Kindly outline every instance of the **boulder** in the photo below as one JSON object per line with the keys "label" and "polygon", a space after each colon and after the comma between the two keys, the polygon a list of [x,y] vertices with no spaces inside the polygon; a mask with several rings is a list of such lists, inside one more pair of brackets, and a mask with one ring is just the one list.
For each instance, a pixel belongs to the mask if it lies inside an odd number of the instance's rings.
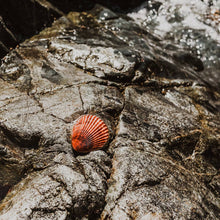
{"label": "boulder", "polygon": [[[220,211],[219,196],[219,101],[219,94],[216,86],[210,86],[209,79],[200,75],[202,61],[197,58],[182,62],[177,54],[183,54],[181,49],[176,48],[175,54],[165,50],[163,40],[143,29],[127,16],[120,16],[101,6],[96,6],[93,10],[86,12],[72,12],[54,22],[52,26],[27,40],[3,58],[0,70],[0,187],[1,194],[0,219],[152,219],[218,219]],[[103,149],[85,154],[80,154],[73,151],[70,138],[71,130],[75,120],[83,114],[94,114],[103,119],[109,128],[110,136],[108,143]],[[184,54],[184,58],[193,56]]]}

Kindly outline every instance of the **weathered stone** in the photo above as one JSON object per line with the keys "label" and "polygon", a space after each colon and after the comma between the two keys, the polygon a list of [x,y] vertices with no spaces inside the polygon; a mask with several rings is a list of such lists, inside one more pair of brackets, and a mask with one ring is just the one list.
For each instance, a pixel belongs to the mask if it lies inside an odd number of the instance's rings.
{"label": "weathered stone", "polygon": [[[21,44],[19,48],[12,51],[1,61],[0,73],[0,196],[2,200],[0,206],[0,219],[143,219],[218,219],[220,205],[218,200],[219,178],[219,93],[213,89],[217,85],[210,86],[210,79],[203,75],[202,62],[176,46],[170,46],[163,40],[143,29],[126,16],[120,16],[101,6],[97,6],[90,12],[72,12],[56,21],[51,27]],[[110,138],[105,148],[82,156],[72,150],[70,137],[74,120],[84,114],[94,114],[103,119],[109,128]]]}
{"label": "weathered stone", "polygon": [[[201,173],[191,173],[177,163],[166,154],[156,147],[149,142],[144,141],[128,141],[119,138],[113,145],[118,145],[114,151],[113,164],[111,177],[108,183],[109,186],[106,198],[107,204],[102,214],[102,219],[145,219],[148,215],[152,215],[152,219],[182,219],[214,219],[218,218],[219,212],[219,202],[213,199],[214,194],[205,185],[201,183],[200,178]],[[209,175],[208,172],[203,175]]]}
{"label": "weathered stone", "polygon": [[115,87],[109,86],[101,86],[103,85],[98,86],[95,84],[91,84],[87,85],[81,85],[80,87],[80,91],[82,99],[84,111],[89,112],[106,112],[112,115],[117,114],[119,114],[123,108],[124,104],[124,99],[122,95],[119,90]]}
{"label": "weathered stone", "polygon": [[[219,3],[216,1],[202,1],[198,0],[188,3],[187,5],[183,2],[178,2],[171,0],[166,1],[147,1],[139,8],[128,14],[128,16],[134,19],[135,23],[140,25],[143,29],[148,31],[152,34],[162,38],[164,42],[162,46],[166,51],[166,53],[173,54],[170,58],[172,57],[179,63],[185,63],[184,71],[188,69],[187,66],[193,67],[195,71],[192,75],[196,75],[204,83],[209,85],[209,87],[213,87],[219,91],[220,85],[219,77],[220,73],[220,63],[219,54],[220,50],[219,31]],[[199,71],[198,74],[195,72]]]}
{"label": "weathered stone", "polygon": [[76,44],[76,45],[63,42],[63,41],[59,42],[51,42],[50,50],[54,50],[56,47],[56,58],[75,65],[79,66],[87,71],[94,72],[94,75],[103,78],[111,78],[117,81],[130,79],[133,75],[135,64],[135,62],[131,62],[123,56],[121,52],[111,48],[95,47],[95,48],[80,44],[80,45]]}
{"label": "weathered stone", "polygon": [[[102,152],[95,152],[89,157],[81,158],[78,160],[73,157],[68,157],[68,155],[62,154],[57,155],[53,160],[58,164],[37,173],[33,173],[20,182],[18,186],[18,191],[11,193],[7,200],[2,203],[2,207],[5,207],[0,217],[0,219],[17,219],[19,218],[24,219],[28,218],[35,219],[43,218],[44,219],[50,219],[54,218],[58,219],[77,218],[82,218],[84,215],[90,217],[100,214],[104,202],[106,187],[106,181],[107,177],[105,173],[109,173],[110,160],[106,154]],[[106,166],[105,172],[102,171],[102,165]],[[12,208],[8,209],[6,208],[9,204]],[[18,199],[22,196],[22,200]]]}
{"label": "weathered stone", "polygon": [[[134,140],[141,139],[147,139],[153,141],[158,141],[162,139],[172,139],[179,135],[183,135],[200,128],[195,117],[199,114],[198,113],[194,106],[193,108],[192,101],[188,98],[184,99],[185,103],[181,102],[182,96],[178,97],[178,93],[176,93],[177,97],[168,93],[164,97],[162,94],[139,87],[134,88],[128,87],[125,91],[125,106],[120,117],[118,128],[118,136],[126,136]],[[191,114],[195,114],[194,118]]]}

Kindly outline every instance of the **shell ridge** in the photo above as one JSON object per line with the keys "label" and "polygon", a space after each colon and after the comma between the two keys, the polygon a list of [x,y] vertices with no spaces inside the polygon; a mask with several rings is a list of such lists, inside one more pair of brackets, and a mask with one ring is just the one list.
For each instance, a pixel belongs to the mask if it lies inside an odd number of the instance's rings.
{"label": "shell ridge", "polygon": [[89,124],[90,119],[90,115],[85,115],[87,116],[83,117],[82,125],[83,125],[81,132],[82,130],[82,134],[83,132],[87,137],[88,135],[87,128]]}
{"label": "shell ridge", "polygon": [[[95,132],[95,133],[92,132],[91,131],[90,136],[92,139],[93,144],[97,143],[96,142],[96,140],[100,139],[99,135],[100,137],[100,134],[102,134],[101,137],[105,136],[106,134],[105,130],[103,128],[101,129],[98,127]],[[105,127],[107,126],[105,125],[104,125]]]}
{"label": "shell ridge", "polygon": [[[73,129],[73,134],[75,133],[76,134],[74,138],[74,134],[73,137],[74,139],[75,137],[75,145],[72,138],[72,142],[73,148],[77,150],[78,152],[80,149],[80,144],[82,144],[82,140],[85,139],[84,135],[82,133],[83,128],[85,125],[84,120],[85,122],[85,119],[82,115],[79,119],[78,118],[74,124],[75,125]],[[78,127],[77,125],[78,123]]]}
{"label": "shell ridge", "polygon": [[85,129],[81,131],[84,137],[89,139],[92,144],[92,138],[90,137],[90,133],[86,130]]}
{"label": "shell ridge", "polygon": [[90,133],[88,131],[87,127],[89,126],[89,122],[90,122],[92,118],[90,115],[86,115],[88,116],[84,117],[84,121],[83,123],[84,125],[81,131],[84,136],[84,138],[88,139],[89,141],[88,147],[87,145],[86,148],[88,150],[92,148],[93,146],[93,141],[91,137],[90,138]]}
{"label": "shell ridge", "polygon": [[96,140],[96,141],[92,143],[94,144],[105,143],[107,140],[107,138],[103,138],[103,139]]}
{"label": "shell ridge", "polygon": [[97,139],[99,136],[101,132],[102,134],[102,136],[106,134],[107,132],[108,134],[108,130],[103,129],[96,132],[96,133],[91,136],[95,139]]}
{"label": "shell ridge", "polygon": [[105,135],[105,136],[98,138],[93,141],[93,143],[103,142],[107,141],[108,137],[108,135]]}
{"label": "shell ridge", "polygon": [[83,132],[85,125],[85,118],[84,117],[80,118],[80,119],[78,123],[80,123],[80,128],[79,129],[81,138],[83,138],[84,134],[83,136],[82,130]]}
{"label": "shell ridge", "polygon": [[91,134],[92,133],[94,125],[95,124],[96,124],[99,119],[100,118],[95,118],[97,119],[92,120],[92,122],[91,122],[89,127],[88,130]]}
{"label": "shell ridge", "polygon": [[96,122],[96,123],[93,127],[92,133],[93,132],[98,132],[100,129],[103,123],[100,121]]}
{"label": "shell ridge", "polygon": [[91,129],[90,133],[92,136],[92,138],[96,138],[96,136],[100,135],[100,129],[98,125],[98,124],[93,128]]}
{"label": "shell ridge", "polygon": [[85,138],[89,139],[89,143],[87,147],[86,145],[87,150],[91,149],[92,147],[93,149],[93,140],[90,136],[89,128],[92,126],[92,122],[97,119],[94,116],[90,115],[86,115],[83,119],[85,120],[82,122],[84,126],[83,126],[81,131],[84,136],[84,138]]}
{"label": "shell ridge", "polygon": [[102,127],[104,123],[102,123],[104,122],[100,120],[102,119],[99,120],[95,123],[91,129],[92,129],[91,132],[91,133],[95,133],[99,132],[99,131]]}
{"label": "shell ridge", "polygon": [[94,132],[93,132],[95,136],[98,132],[99,133],[103,131],[105,131],[106,127],[105,125],[101,124],[99,127],[98,126]]}
{"label": "shell ridge", "polygon": [[86,123],[86,118],[87,120],[88,116],[84,117],[83,116],[82,125],[81,132],[82,132],[86,130],[86,125],[87,127],[88,123]]}
{"label": "shell ridge", "polygon": [[90,115],[88,118],[88,120],[86,120],[87,126],[86,125],[85,130],[89,132],[90,130],[91,125],[92,126],[94,120],[96,120],[95,117],[94,117]]}
{"label": "shell ridge", "polygon": [[88,135],[87,136],[91,138],[91,143],[93,143],[93,141],[91,135],[90,128],[92,125],[94,120],[95,120],[97,119],[93,116],[89,115],[89,116],[86,121],[87,126],[84,128],[84,132]]}
{"label": "shell ridge", "polygon": [[[96,132],[97,128],[95,127],[94,129],[94,125],[87,131],[89,132],[89,136],[92,140],[93,143],[94,141],[94,137],[95,139],[94,135],[96,135]],[[98,123],[96,122],[95,122],[96,124]]]}
{"label": "shell ridge", "polygon": [[102,119],[101,120],[98,116],[92,115],[86,114],[88,115],[83,115],[81,116],[74,122],[72,132],[72,145],[75,150],[84,153],[89,152],[93,150],[97,150],[103,147],[107,141],[109,137],[109,131],[107,126]]}
{"label": "shell ridge", "polygon": [[73,125],[73,131],[77,131],[80,129],[78,128],[79,126],[74,126],[78,124],[80,125],[80,127],[83,125],[83,120],[84,120],[83,116],[81,116],[76,120],[75,121]]}
{"label": "shell ridge", "polygon": [[98,133],[96,136],[93,136],[94,140],[99,140],[97,139],[104,138],[106,136],[108,136],[108,133],[106,132],[101,132],[102,135],[100,137]]}

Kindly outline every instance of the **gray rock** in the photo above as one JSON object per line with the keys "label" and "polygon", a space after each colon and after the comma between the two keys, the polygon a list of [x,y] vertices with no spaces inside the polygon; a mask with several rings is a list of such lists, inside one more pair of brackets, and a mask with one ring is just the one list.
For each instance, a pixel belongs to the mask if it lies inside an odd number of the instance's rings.
{"label": "gray rock", "polygon": [[[175,54],[165,50],[164,42],[140,27],[127,17],[121,17],[98,5],[94,10],[87,12],[72,12],[56,21],[51,27],[21,44],[19,48],[12,51],[3,59],[0,68],[0,197],[0,219],[150,219],[218,219],[220,206],[219,201],[219,130],[220,126],[219,115],[219,93],[208,85],[209,79],[200,77],[195,67],[201,67],[201,63],[181,62]],[[80,155],[72,150],[70,136],[74,121],[83,114],[94,114],[103,119],[109,128],[110,138],[104,149]],[[101,19],[107,11],[108,15],[105,19]],[[177,52],[183,52],[176,47]]]}
{"label": "gray rock", "polygon": [[[110,158],[103,152],[93,152],[90,157],[80,158],[79,160],[62,153],[57,155],[53,160],[57,163],[53,166],[47,168],[42,171],[32,173],[19,183],[18,188],[16,192],[12,192],[11,196],[2,203],[2,206],[6,206],[10,205],[11,209],[4,209],[1,214],[0,219],[53,219],[51,218],[60,219],[66,219],[68,218],[73,219],[74,217],[81,218],[88,215],[97,215],[102,208],[104,201],[106,189],[106,173],[109,173]],[[102,169],[102,162],[106,166],[105,173]],[[12,199],[15,202],[11,202],[11,197]]]}
{"label": "gray rock", "polygon": [[128,87],[125,91],[125,106],[120,116],[118,128],[118,136],[128,136],[131,140],[143,139],[147,139],[153,141],[158,141],[162,139],[171,139],[178,135],[184,135],[184,134],[200,128],[196,120],[198,113],[193,105],[191,100],[184,99],[184,103],[180,101],[184,98],[177,93],[173,95],[170,93],[166,93],[165,97],[162,94],[153,92],[148,89],[142,88],[134,88]]}
{"label": "gray rock", "polygon": [[[151,143],[144,140],[132,141],[128,141],[122,138],[115,141],[112,145],[113,148],[118,147],[114,151],[113,164],[111,177],[108,183],[108,190],[106,198],[107,204],[102,214],[102,219],[172,219],[217,219],[219,215],[219,201],[214,199],[215,195],[204,183],[201,183],[201,176],[210,175],[209,171],[205,169],[204,173],[195,172],[182,166],[172,158],[162,146],[156,146]],[[214,176],[216,170],[212,168]]]}

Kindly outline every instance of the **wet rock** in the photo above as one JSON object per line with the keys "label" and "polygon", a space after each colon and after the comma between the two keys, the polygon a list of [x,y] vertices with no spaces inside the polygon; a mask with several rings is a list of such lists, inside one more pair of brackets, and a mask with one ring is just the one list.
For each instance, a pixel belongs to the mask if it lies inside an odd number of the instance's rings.
{"label": "wet rock", "polygon": [[[123,56],[120,52],[112,48],[106,48],[100,47],[92,48],[86,45],[80,45],[76,44],[75,47],[72,43],[70,48],[69,42],[66,46],[63,42],[51,42],[50,49],[54,51],[54,46],[56,46],[56,55],[57,59],[61,59],[69,63],[79,66],[87,71],[94,72],[94,75],[101,78],[111,78],[118,81],[123,80],[127,80],[131,79],[134,71],[135,62],[130,62],[125,58]],[[61,45],[58,47],[57,49],[57,45]]]}
{"label": "wet rock", "polygon": [[149,89],[138,88],[127,88],[125,91],[125,106],[120,116],[118,128],[118,136],[128,137],[134,140],[141,139],[146,139],[154,141],[158,141],[165,138],[171,139],[178,135],[182,135],[191,131],[200,128],[196,120],[195,115],[194,117],[190,114],[198,114],[197,110],[190,104],[190,100],[184,99],[185,103],[177,103],[181,102],[182,98],[178,97],[178,94],[171,95],[171,93],[167,93],[165,97],[161,94],[156,93],[148,90]]}
{"label": "wet rock", "polygon": [[29,90],[31,87],[31,81],[32,79],[30,75],[30,71],[29,69],[20,56],[14,51],[13,51],[10,57],[5,57],[3,62],[1,66],[0,75],[0,77],[4,80],[9,82],[14,83],[15,87],[16,87],[22,91],[24,90],[29,91]]}
{"label": "wet rock", "polygon": [[209,184],[210,185],[213,190],[214,188],[214,192],[218,197],[219,195],[219,190],[220,188],[219,181],[220,183],[219,178],[220,178],[219,175],[217,176],[215,176]]}
{"label": "wet rock", "polygon": [[[97,90],[97,85],[93,84],[88,85],[81,85],[80,87],[80,91],[82,99],[84,110],[84,111],[89,112],[101,111],[109,113],[111,115],[116,115],[120,113],[124,105],[124,99],[122,95],[118,89],[114,87],[110,86],[102,86],[100,85]],[[98,95],[102,93],[102,96]]]}
{"label": "wet rock", "polygon": [[[46,219],[50,219],[54,218],[59,219],[71,219],[76,218],[81,219],[83,216],[94,217],[99,214],[102,208],[106,189],[106,174],[100,169],[97,168],[102,165],[100,163],[96,165],[87,157],[88,162],[84,164],[83,159],[79,160],[74,158],[70,158],[64,154],[58,156],[54,160],[61,163],[37,173],[33,173],[24,180],[20,182],[18,193],[12,193],[8,201],[6,200],[2,205],[6,207],[10,204],[14,208],[7,210],[6,208],[1,215],[0,219],[15,218],[26,218],[37,219],[41,218]],[[108,156],[106,154],[99,152],[95,152],[95,155],[93,152],[92,161],[97,160],[104,163],[110,164]],[[11,197],[15,202],[11,203]],[[22,201],[18,198],[23,197]]]}
{"label": "wet rock", "polygon": [[[158,146],[149,142],[144,140],[132,141],[123,140],[123,139],[117,139],[111,147],[118,146],[114,150],[113,164],[111,177],[108,183],[109,186],[106,198],[107,204],[102,214],[102,219],[144,219],[152,215],[152,218],[163,219],[178,218],[191,219],[206,218],[214,219],[218,218],[219,213],[219,204],[217,200],[213,200],[214,195],[212,191],[207,189],[206,185],[199,181],[201,173],[194,172],[190,174],[186,170],[167,155],[162,146]],[[207,171],[202,175],[209,175]]]}
{"label": "wet rock", "polygon": [[[175,45],[171,45],[139,26],[126,16],[120,16],[101,6],[96,6],[91,12],[72,12],[55,21],[53,25],[25,42],[2,59],[0,70],[0,186],[1,193],[0,219],[144,219],[148,218],[167,219],[218,219],[220,206],[218,201],[219,177],[219,93],[215,86],[210,86],[210,79],[203,75],[202,63],[186,51]],[[72,150],[70,136],[74,120],[84,114],[94,114],[102,118],[109,128],[110,138],[105,148],[88,154],[78,154]]]}
{"label": "wet rock", "polygon": [[[2,16],[0,20],[0,57],[2,58],[8,53],[10,48],[14,48],[18,44],[40,31],[47,26],[50,26],[53,21],[68,12],[73,11],[87,11],[92,9],[95,5],[97,3],[103,4],[118,12],[123,12],[128,11],[140,4],[144,0],[133,1],[127,2],[125,5],[124,1],[117,1],[113,0],[104,2],[99,0],[93,1],[89,0],[81,1],[68,1],[62,2],[55,0],[51,0],[47,1],[45,0],[25,1],[21,1],[18,3],[10,0],[6,2],[0,2],[0,15]],[[105,8],[105,12],[100,13],[100,19],[108,19],[117,17],[117,15],[113,12]],[[5,21],[4,23],[3,18]]]}
{"label": "wet rock", "polygon": [[98,19],[101,20],[105,20],[114,19],[118,17],[119,16],[110,10],[106,8],[107,9],[102,10],[99,15]]}
{"label": "wet rock", "polygon": [[200,71],[204,70],[204,67],[202,61],[196,57],[188,53],[180,52],[176,54],[174,54],[174,56],[178,62],[185,63],[186,65],[189,64],[190,66],[194,66],[194,69],[198,71]]}
{"label": "wet rock", "polygon": [[[178,51],[175,49],[173,50],[175,54],[174,57],[177,61],[187,64],[194,68],[195,70],[201,72],[197,75],[201,80],[205,79],[208,84],[216,89],[220,89],[219,74],[220,76],[219,67],[220,64],[219,59],[220,44],[219,37],[219,15],[214,15],[219,12],[219,4],[215,1],[203,1],[197,0],[185,4],[185,2],[177,2],[172,0],[166,1],[149,1],[145,3],[135,11],[127,14],[145,29],[161,38],[173,47],[179,47]],[[180,52],[183,48],[185,52]],[[160,7],[155,7],[156,5]],[[187,51],[191,53],[186,53]]]}
{"label": "wet rock", "polygon": [[24,172],[26,168],[25,162],[24,155],[21,149],[19,149],[18,144],[7,138],[7,137],[3,130],[1,128],[0,133],[1,137],[0,142],[0,187],[1,194],[0,192],[0,199],[2,200],[8,192],[12,186],[19,182],[24,174]]}

